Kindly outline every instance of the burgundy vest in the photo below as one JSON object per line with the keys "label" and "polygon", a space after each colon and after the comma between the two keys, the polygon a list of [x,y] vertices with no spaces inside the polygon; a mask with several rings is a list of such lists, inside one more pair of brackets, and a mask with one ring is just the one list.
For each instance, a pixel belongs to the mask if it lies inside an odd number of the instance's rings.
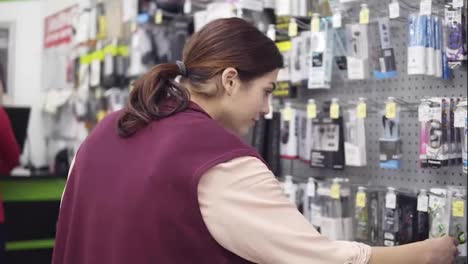
{"label": "burgundy vest", "polygon": [[253,156],[262,160],[254,149],[245,143],[237,136],[224,129],[197,105],[191,103],[189,108],[175,115],[153,122],[129,138],[120,138],[117,133],[117,121],[122,112],[113,113],[101,121],[81,146],[75,159],[74,167],[68,180],[60,211],[53,260],[53,264],[121,264],[136,263],[140,264],[235,263],[247,263],[249,262],[225,249],[214,240],[204,223],[198,202],[197,187],[201,176],[209,169],[216,165],[241,156]]}

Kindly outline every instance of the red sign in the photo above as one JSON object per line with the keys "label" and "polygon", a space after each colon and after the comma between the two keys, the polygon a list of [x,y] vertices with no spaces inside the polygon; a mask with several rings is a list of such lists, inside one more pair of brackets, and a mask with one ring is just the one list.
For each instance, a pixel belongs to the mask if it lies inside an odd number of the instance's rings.
{"label": "red sign", "polygon": [[44,42],[44,47],[47,48],[57,46],[71,42],[73,34],[73,29],[72,25],[74,17],[77,15],[78,7],[79,6],[75,5],[59,12],[49,16],[45,17]]}

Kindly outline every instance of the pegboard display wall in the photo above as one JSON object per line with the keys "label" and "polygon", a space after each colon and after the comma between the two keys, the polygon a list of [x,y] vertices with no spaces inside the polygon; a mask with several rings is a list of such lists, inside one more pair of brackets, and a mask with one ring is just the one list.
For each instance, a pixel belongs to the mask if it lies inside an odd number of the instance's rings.
{"label": "pegboard display wall", "polygon": [[[326,178],[341,177],[350,177],[351,183],[369,185],[391,186],[399,188],[416,189],[450,185],[461,186],[467,186],[467,176],[462,173],[462,164],[437,169],[436,168],[419,168],[419,127],[417,106],[422,98],[430,96],[453,97],[467,97],[467,70],[453,70],[453,79],[446,81],[432,76],[416,75],[407,75],[407,17],[409,13],[416,12],[420,1],[407,1],[411,4],[400,1],[400,18],[390,20],[392,42],[395,52],[398,77],[381,80],[377,80],[372,77],[366,80],[355,81],[346,79],[346,72],[339,70],[334,64],[332,86],[331,90],[309,90],[305,87],[300,87],[298,91],[298,99],[292,102],[305,105],[309,98],[314,98],[318,105],[337,97],[344,108],[349,101],[356,101],[360,96],[376,102],[376,106],[368,106],[369,113],[366,120],[367,150],[368,165],[364,167],[352,167],[346,166],[344,170],[340,171],[325,169],[310,168],[308,164],[298,160],[282,160],[282,176],[290,174],[299,182],[304,182],[309,177],[322,177]],[[385,101],[389,96],[393,96],[408,103],[408,106],[402,105],[401,121],[402,157],[402,167],[398,170],[381,169],[379,165],[379,143],[381,119],[377,111],[385,108]],[[388,16],[388,1],[366,1],[371,11],[371,24],[375,21],[376,16]],[[359,2],[348,6],[345,18],[346,23],[358,23]],[[442,1],[433,1],[433,13],[442,14],[443,6]],[[379,9],[379,13],[372,12]]]}

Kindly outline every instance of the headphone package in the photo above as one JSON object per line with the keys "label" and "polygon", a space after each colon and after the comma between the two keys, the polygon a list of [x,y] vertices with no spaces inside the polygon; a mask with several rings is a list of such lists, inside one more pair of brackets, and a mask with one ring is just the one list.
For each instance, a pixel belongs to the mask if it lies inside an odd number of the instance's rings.
{"label": "headphone package", "polygon": [[361,80],[369,78],[369,53],[368,26],[365,24],[346,24],[347,46],[347,59],[348,79],[353,80]]}
{"label": "headphone package", "polygon": [[311,167],[337,169],[339,170],[344,169],[344,142],[343,119],[341,115],[337,119],[333,119],[328,116],[330,104],[329,104],[324,107],[322,112],[318,114],[317,118],[312,120],[312,146],[310,164]]}
{"label": "headphone package", "polygon": [[467,256],[466,233],[466,189],[462,189],[457,187],[449,187],[448,189],[451,194],[451,203],[449,231],[449,235],[457,239],[459,243],[458,248],[460,255],[458,256]]}
{"label": "headphone package", "polygon": [[369,37],[373,37],[375,39],[370,43],[374,43],[376,47],[372,48],[372,62],[374,66],[373,74],[376,79],[382,79],[396,77],[397,75],[395,56],[391,41],[390,25],[389,18],[385,17],[386,18],[379,18],[376,26],[370,26],[370,30],[373,30]]}
{"label": "headphone package", "polygon": [[467,60],[467,54],[466,29],[466,10],[463,6],[459,7],[453,7],[450,3],[445,5],[445,15],[444,28],[446,32],[447,36],[445,46],[445,52],[448,61],[449,67],[453,69],[462,66],[463,62]]}
{"label": "headphone package", "polygon": [[357,112],[356,107],[351,107],[344,112],[345,128],[345,141],[344,145],[345,155],[345,164],[349,166],[354,166],[359,167],[366,166],[367,162],[366,151],[366,141],[365,118],[357,118]]}
{"label": "headphone package", "polygon": [[430,225],[429,238],[435,238],[444,236],[448,234],[449,228],[450,217],[449,212],[450,207],[449,200],[448,192],[446,189],[436,188],[431,188],[429,195],[429,221]]}
{"label": "headphone package", "polygon": [[310,43],[311,65],[309,69],[308,84],[308,89],[330,89],[331,81],[333,57],[334,40],[334,36],[332,27],[330,22],[328,18],[322,18],[322,30],[317,32],[311,32],[310,39]]}
{"label": "headphone package", "polygon": [[280,142],[280,154],[281,158],[288,159],[296,159],[298,156],[298,119],[297,110],[292,108],[291,103],[287,102],[284,109],[282,110],[280,131],[281,129]]}
{"label": "headphone package", "polygon": [[394,116],[388,117],[387,113],[381,112],[382,119],[381,136],[379,140],[380,148],[380,167],[386,169],[399,169],[401,166],[401,159],[402,151],[401,147],[400,126],[400,108],[397,106],[395,106]]}
{"label": "headphone package", "polygon": [[419,108],[419,120],[421,125],[420,148],[420,158],[422,167],[440,167],[449,165],[450,155],[450,117],[449,100],[445,98],[431,98],[423,100]]}
{"label": "headphone package", "polygon": [[291,53],[290,74],[291,82],[294,83],[298,83],[302,81],[303,77],[303,71],[302,67],[304,66],[301,58],[305,56],[305,53],[301,53],[304,51],[303,45],[305,44],[302,37],[298,36],[299,37],[293,37],[291,40]]}
{"label": "headphone package", "polygon": [[297,110],[298,122],[298,155],[300,160],[308,163],[310,162],[310,158],[312,146],[312,119],[307,117],[307,112],[304,110]]}
{"label": "headphone package", "polygon": [[408,20],[408,36],[409,40],[408,47],[408,75],[421,74],[426,74],[426,52],[427,38],[426,34],[427,30],[427,16],[415,13],[409,15]]}
{"label": "headphone package", "polygon": [[467,139],[468,133],[467,102],[466,98],[457,103],[454,115],[454,121],[455,133],[457,137],[457,141],[461,155],[463,167],[463,172],[467,175],[468,166]]}

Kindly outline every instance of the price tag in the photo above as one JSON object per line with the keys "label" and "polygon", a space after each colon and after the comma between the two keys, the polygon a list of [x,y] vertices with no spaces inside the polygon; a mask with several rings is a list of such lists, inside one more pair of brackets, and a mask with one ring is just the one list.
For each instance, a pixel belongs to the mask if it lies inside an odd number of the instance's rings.
{"label": "price tag", "polygon": [[161,9],[157,9],[155,15],[154,20],[155,24],[162,24],[163,20],[163,13]]}
{"label": "price tag", "polygon": [[386,196],[386,200],[385,204],[386,208],[392,209],[396,209],[396,194],[394,193],[387,193]]}
{"label": "price tag", "polygon": [[398,18],[400,15],[400,8],[399,3],[400,2],[396,1],[389,4],[389,18],[391,19]]}
{"label": "price tag", "polygon": [[423,104],[418,107],[418,118],[419,122],[425,122],[430,120],[431,118],[431,113],[429,105],[425,104]]}
{"label": "price tag", "polygon": [[359,19],[359,23],[362,24],[368,24],[369,22],[369,9],[367,8],[363,8],[360,12]]}
{"label": "price tag", "polygon": [[432,0],[422,0],[420,3],[420,14],[423,15],[431,15],[432,11]]}
{"label": "price tag", "polygon": [[284,120],[287,121],[291,121],[292,119],[292,114],[293,116],[292,109],[291,107],[287,107],[283,110]]}
{"label": "price tag", "polygon": [[332,103],[330,106],[330,118],[334,119],[338,119],[340,115],[339,110],[340,112],[340,108],[339,104],[335,103]]}
{"label": "price tag", "polygon": [[396,103],[394,102],[388,102],[386,105],[386,118],[389,119],[394,119],[396,116]]}
{"label": "price tag", "polygon": [[316,104],[308,104],[307,107],[307,117],[308,119],[312,119],[316,118],[317,114],[316,108]]}
{"label": "price tag", "polygon": [[306,188],[307,194],[310,197],[315,197],[315,186],[313,182],[309,182],[307,185],[307,190]]}
{"label": "price tag", "polygon": [[428,212],[429,202],[429,197],[426,195],[419,195],[417,199],[417,210],[421,212]]}
{"label": "price tag", "polygon": [[341,13],[337,13],[333,15],[332,20],[333,28],[341,28],[342,26],[342,17]]}
{"label": "price tag", "polygon": [[453,0],[452,5],[453,8],[460,8],[464,6],[464,0]]}
{"label": "price tag", "polygon": [[331,198],[334,199],[340,199],[340,184],[338,183],[333,183],[331,186]]}
{"label": "price tag", "polygon": [[314,32],[319,32],[320,30],[320,18],[313,18],[311,21],[311,31]]}
{"label": "price tag", "polygon": [[184,10],[184,14],[188,14],[191,13],[192,7],[191,0],[185,0],[183,10]]}
{"label": "price tag", "polygon": [[98,122],[105,118],[105,117],[107,114],[107,112],[102,110],[101,110],[97,112],[96,117]]}
{"label": "price tag", "polygon": [[364,192],[358,192],[356,196],[356,207],[363,208],[366,206],[366,193]]}
{"label": "price tag", "polygon": [[288,34],[290,37],[294,37],[298,35],[298,27],[297,23],[293,21],[289,23]]}
{"label": "price tag", "polygon": [[467,110],[465,109],[458,109],[455,111],[454,122],[454,127],[464,127],[466,122],[467,116]]}
{"label": "price tag", "polygon": [[361,119],[365,119],[367,116],[367,107],[366,103],[362,102],[357,105],[357,117]]}
{"label": "price tag", "polygon": [[452,216],[457,217],[464,217],[464,212],[465,202],[462,200],[456,200],[452,202]]}

